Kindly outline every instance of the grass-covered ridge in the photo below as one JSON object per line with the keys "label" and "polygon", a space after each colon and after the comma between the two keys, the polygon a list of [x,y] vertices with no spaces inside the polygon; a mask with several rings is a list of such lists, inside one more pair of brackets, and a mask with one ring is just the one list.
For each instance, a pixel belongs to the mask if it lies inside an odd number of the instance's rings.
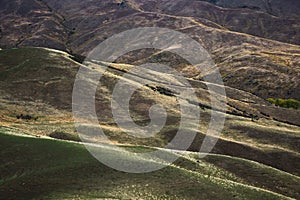
{"label": "grass-covered ridge", "polygon": [[285,108],[300,109],[300,101],[293,99],[289,99],[273,98],[268,98],[267,100],[271,103],[277,106]]}
{"label": "grass-covered ridge", "polygon": [[[275,193],[269,186],[259,188],[255,185],[255,181],[246,179],[238,176],[239,169],[234,173],[220,167],[218,161],[226,158],[221,156],[217,160],[213,157],[201,160],[194,154],[185,154],[177,161],[173,165],[158,171],[146,174],[130,174],[117,171],[110,168],[102,164],[93,158],[81,144],[54,140],[30,137],[22,137],[4,133],[15,131],[2,127],[0,130],[0,139],[1,149],[0,158],[2,162],[0,168],[1,173],[0,180],[0,188],[1,198],[24,199],[29,199],[36,198],[41,199],[90,198],[94,199],[99,198],[134,199],[138,198],[153,199],[262,199],[289,199],[285,196],[297,197],[297,192],[291,185],[300,184],[299,178],[293,176],[261,165],[254,167],[258,164],[253,164],[244,160],[227,158],[228,163],[238,166],[246,166],[251,169],[256,169],[258,173],[264,173],[268,170],[272,175],[273,179],[282,178],[287,180],[285,190],[278,189]],[[132,151],[136,147],[127,147]],[[137,147],[138,153],[142,147]]]}
{"label": "grass-covered ridge", "polygon": [[[0,93],[4,95],[0,99],[0,132],[12,134],[0,136],[1,153],[0,158],[0,195],[5,194],[4,198],[69,199],[111,198],[124,199],[284,199],[284,196],[300,199],[299,182],[299,127],[285,123],[292,120],[296,122],[299,110],[285,109],[271,105],[264,99],[237,89],[227,87],[228,110],[225,126],[221,136],[213,151],[216,155],[211,155],[200,161],[197,153],[183,152],[183,156],[171,166],[162,170],[148,174],[135,175],[118,172],[103,165],[93,158],[80,143],[73,142],[79,140],[71,112],[72,89],[77,70],[81,66],[98,71],[102,70],[102,62],[91,62],[80,64],[71,59],[69,54],[55,50],[39,48],[0,50],[1,85]],[[97,92],[96,103],[100,125],[112,143],[120,145],[128,151],[138,153],[165,146],[177,133],[179,120],[176,98],[152,89],[168,88],[168,84],[161,84],[161,79],[169,83],[173,78],[152,70],[153,86],[141,88],[131,99],[132,106],[130,109],[132,116],[136,123],[143,126],[149,122],[149,106],[155,103],[160,103],[169,111],[166,125],[159,134],[152,138],[142,139],[132,137],[120,130],[112,120],[109,97],[116,83],[122,74],[133,66],[121,63],[108,63],[110,67],[104,75],[102,85]],[[199,106],[204,106],[201,110],[201,120],[199,132],[189,150],[197,152],[205,135],[210,117],[209,105],[209,99],[204,82],[189,79],[199,95]],[[18,119],[20,114],[33,116],[34,120]],[[16,133],[30,136],[31,138],[15,137]],[[132,85],[137,84],[132,80],[128,80]],[[114,159],[113,152],[108,158]],[[69,142],[60,140],[74,140]],[[129,156],[128,159],[137,159]],[[249,116],[257,116],[257,119]]]}

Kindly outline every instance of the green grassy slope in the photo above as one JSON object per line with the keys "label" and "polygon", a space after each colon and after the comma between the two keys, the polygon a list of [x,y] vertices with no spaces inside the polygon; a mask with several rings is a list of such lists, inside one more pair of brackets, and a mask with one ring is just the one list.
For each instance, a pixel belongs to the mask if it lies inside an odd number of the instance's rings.
{"label": "green grassy slope", "polygon": [[[1,149],[0,158],[1,162],[0,169],[0,189],[1,199],[63,199],[67,198],[74,199],[98,198],[137,199],[141,198],[148,199],[286,199],[288,195],[295,198],[300,197],[294,186],[300,184],[299,178],[278,171],[261,165],[258,169],[255,164],[244,160],[223,157],[225,163],[230,163],[234,166],[247,166],[249,170],[255,167],[261,173],[266,171],[272,175],[272,179],[280,178],[287,181],[286,185],[288,192],[278,189],[277,193],[271,192],[272,188],[261,189],[257,187],[250,186],[250,181],[233,174],[223,168],[213,164],[215,157],[211,155],[207,158],[209,162],[205,160],[200,160],[193,154],[186,154],[173,165],[156,172],[145,174],[130,174],[116,171],[102,164],[93,158],[81,144],[37,138],[23,137],[12,135],[4,134],[8,129],[2,127],[0,130],[0,143]],[[130,147],[131,150],[140,151],[140,147]],[[286,194],[286,196],[280,195],[278,193]],[[273,188],[277,187],[275,183]]]}

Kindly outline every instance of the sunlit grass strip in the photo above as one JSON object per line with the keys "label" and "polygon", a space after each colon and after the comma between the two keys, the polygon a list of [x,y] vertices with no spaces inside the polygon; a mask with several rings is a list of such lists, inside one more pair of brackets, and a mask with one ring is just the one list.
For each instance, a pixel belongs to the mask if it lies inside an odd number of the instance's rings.
{"label": "sunlit grass strip", "polygon": [[300,101],[293,99],[289,99],[273,98],[268,98],[267,100],[271,103],[275,105],[280,107],[287,108],[300,109]]}

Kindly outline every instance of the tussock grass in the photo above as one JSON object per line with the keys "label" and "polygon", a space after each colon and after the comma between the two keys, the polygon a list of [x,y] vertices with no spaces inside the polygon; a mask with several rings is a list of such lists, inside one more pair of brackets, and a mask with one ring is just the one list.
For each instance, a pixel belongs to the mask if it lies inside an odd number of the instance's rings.
{"label": "tussock grass", "polygon": [[[289,199],[283,195],[253,186],[247,185],[247,181],[243,181],[232,173],[204,160],[197,161],[197,157],[192,156],[193,154],[183,154],[181,158],[173,165],[158,171],[146,174],[130,174],[119,172],[101,164],[90,155],[81,144],[37,138],[30,138],[4,134],[6,129],[1,129],[0,139],[1,149],[0,157],[2,161],[0,168],[1,173],[0,182],[0,188],[1,196],[5,198],[46,198],[50,199],[75,198],[106,198],[129,199],[137,198],[156,199],[250,199],[258,198],[259,199]],[[150,150],[148,147],[137,147],[131,146],[123,148],[132,150],[136,152],[142,152]],[[237,163],[243,164],[246,161],[236,160]],[[277,176],[276,172],[272,175]]]}

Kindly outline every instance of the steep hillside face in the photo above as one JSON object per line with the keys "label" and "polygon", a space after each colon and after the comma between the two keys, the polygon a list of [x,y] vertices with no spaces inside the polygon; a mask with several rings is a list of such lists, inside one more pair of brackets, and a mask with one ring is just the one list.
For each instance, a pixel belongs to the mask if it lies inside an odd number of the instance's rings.
{"label": "steep hillside face", "polygon": [[[66,50],[72,53],[86,55],[96,46],[107,38],[117,33],[130,29],[140,27],[164,27],[177,30],[189,35],[201,44],[212,56],[214,60],[219,67],[225,83],[228,86],[250,92],[265,99],[270,97],[279,98],[292,98],[300,100],[299,72],[300,60],[300,47],[286,43],[299,44],[299,38],[298,1],[285,1],[281,0],[271,1],[258,0],[254,1],[236,1],[214,0],[200,1],[196,0],[190,1],[179,0],[165,1],[128,0],[120,6],[120,1],[99,1],[93,0],[89,1],[69,0],[63,1],[51,0],[24,0],[22,1],[1,1],[1,35],[0,44],[1,48],[29,46],[42,46]],[[122,62],[128,63],[133,60],[145,60],[146,54],[137,54],[141,57],[131,56],[130,60],[123,59]],[[160,61],[157,57],[153,57],[149,60]],[[189,76],[198,79],[197,74]]]}
{"label": "steep hillside face", "polygon": [[[180,17],[185,16],[192,17],[207,26],[222,29],[227,29],[259,36],[285,42],[299,43],[299,23],[296,17],[298,15],[297,8],[298,1],[294,2],[278,1],[246,1],[199,1],[195,0],[191,1],[176,0],[171,2],[167,1],[154,1],[132,0],[126,1],[125,6],[118,5],[118,1],[90,1],[86,2],[80,1],[55,1],[43,0],[41,1],[33,0],[27,1],[1,1],[1,18],[2,22],[1,26],[2,36],[1,47],[5,46],[46,45],[50,46],[56,43],[61,49],[63,45],[71,44],[80,39],[81,35],[90,32],[94,32],[98,29],[104,28],[106,23],[119,24],[118,19],[125,17],[129,17],[136,21],[132,14],[142,14],[145,18],[151,13],[158,18],[162,18],[169,14],[175,20],[183,19]],[[149,25],[156,25],[155,20],[147,19],[150,20]],[[177,28],[186,28],[183,24]],[[73,48],[73,50],[78,52],[78,48]],[[225,8],[218,7],[223,5]],[[89,37],[88,39],[93,39],[93,37]],[[285,6],[280,6],[284,3]]]}
{"label": "steep hillside face", "polygon": [[[79,67],[83,67],[90,75],[101,72],[104,68],[103,63],[87,62],[83,65],[71,60],[72,56],[61,51],[41,48],[23,48],[23,49],[0,50],[0,126],[16,128],[34,135],[57,137],[61,139],[79,140],[77,134],[72,113],[72,96],[74,81]],[[224,108],[227,112],[225,124],[219,140],[212,153],[230,155],[256,161],[296,175],[300,175],[299,138],[300,127],[299,117],[300,111],[275,107],[259,97],[237,89],[226,87],[228,106]],[[129,135],[119,128],[112,115],[112,94],[117,83],[122,79],[132,86],[137,86],[138,82],[135,75],[124,78],[124,73],[131,67],[123,64],[110,63],[110,67],[103,75],[100,82],[91,81],[89,78],[85,79],[89,85],[99,85],[96,91],[95,100],[95,108],[100,125],[112,143],[163,147],[175,137],[181,117],[178,98],[162,91],[171,91],[168,80],[174,80],[177,86],[179,81],[171,75],[152,71],[144,76],[138,73],[138,77],[151,80],[151,84],[138,89],[130,99],[130,114],[134,122],[142,126],[150,123],[149,112],[150,107],[155,104],[163,105],[168,114],[164,128],[152,138],[137,138]],[[204,82],[188,79],[194,88],[198,98],[194,103],[189,95],[182,97],[184,106],[199,105],[200,119],[196,137],[189,150],[198,152],[201,146],[211,120],[210,95]],[[26,120],[16,118],[22,114],[31,116],[37,120]],[[102,141],[100,136],[85,135],[91,141]],[[187,129],[196,126],[190,120]],[[125,117],[126,123],[131,117]],[[94,124],[90,124],[90,128],[94,128]],[[83,109],[83,115],[88,116]]]}
{"label": "steep hillside face", "polygon": [[[8,198],[50,198],[54,199],[95,198],[134,198],[181,199],[269,199],[300,198],[299,184],[300,180],[300,110],[284,108],[272,105],[266,99],[271,97],[300,99],[300,43],[299,0],[112,0],[0,0],[0,124],[1,150],[0,159],[4,162],[0,167],[0,193]],[[181,57],[170,52],[152,49],[141,49],[121,56],[114,62],[104,62],[85,58],[95,47],[116,33],[140,27],[161,27],[179,31],[193,38],[207,50],[219,69],[225,84],[226,104],[217,108],[217,118],[213,117],[210,86],[219,90],[222,86],[206,82],[199,72]],[[153,148],[170,148],[183,156],[171,166],[160,172],[148,175],[131,175],[101,166],[78,144],[44,139],[49,137],[64,140],[96,142],[113,144],[137,153],[147,151]],[[133,122],[142,127],[152,123],[151,109],[157,104],[163,106],[167,114],[163,128],[150,138],[147,131],[133,130],[139,137],[135,137],[119,126]],[[129,97],[129,116],[121,112],[121,123],[117,124],[116,116],[112,111],[114,106],[117,111],[127,110],[125,100],[115,104],[112,98],[116,87],[122,80],[124,85],[119,88],[124,93],[116,99],[124,100],[129,87],[139,88]],[[198,153],[208,135],[210,129],[221,134],[210,137],[214,140],[219,137],[209,156],[199,160]],[[177,152],[183,148],[174,143],[184,117],[189,119],[183,124],[182,141],[189,137],[188,133],[195,130],[195,137],[185,152]],[[160,63],[173,67],[172,71],[164,72],[137,67],[146,63]],[[190,89],[175,71],[180,73],[193,88],[197,97],[193,98],[181,91]],[[220,115],[225,117],[222,131],[218,132],[213,125]],[[182,112],[192,106],[198,109],[201,118],[197,121],[190,110],[184,116]],[[93,133],[99,124],[108,139]],[[80,78],[83,88],[74,91],[75,77]],[[76,122],[82,121],[80,134],[74,122],[75,114],[79,113]],[[77,76],[79,68],[85,71],[88,76]],[[111,45],[100,51],[109,52],[115,48]],[[98,121],[91,122],[91,108]],[[76,112],[79,102],[86,102]],[[133,43],[124,41],[121,45],[128,46]],[[92,79],[102,73],[100,81]],[[224,95],[217,94],[217,99],[223,99]],[[96,95],[89,99],[89,92]],[[155,120],[163,121],[159,115]],[[139,70],[128,73],[133,68]]]}
{"label": "steep hillside face", "polygon": [[[265,0],[247,1],[237,0],[233,1],[219,0],[208,0],[204,1],[194,0],[190,1],[176,0],[171,2],[165,0],[161,1],[129,0],[122,7],[117,0],[112,1],[108,0],[102,1],[74,1],[40,0],[42,1],[32,0],[10,1],[2,0],[1,5],[0,14],[2,23],[1,26],[2,34],[1,47],[10,44],[10,46],[38,45],[51,45],[55,48],[54,43],[61,48],[69,42],[72,43],[72,38],[79,38],[75,33],[86,32],[100,28],[104,25],[115,20],[135,13],[146,12],[171,15],[192,17],[209,26],[222,29],[223,28],[271,39],[296,44],[300,43],[299,33],[300,29],[298,20],[299,14],[299,1],[291,0],[286,1],[282,0],[270,1]],[[68,34],[75,36],[68,39]],[[85,30],[81,30],[83,26]]]}
{"label": "steep hillside face", "polygon": [[262,11],[275,16],[280,17],[287,19],[295,19],[299,18],[300,12],[300,2],[296,0],[284,0],[286,1],[278,0],[242,0],[244,1],[238,0],[207,0],[219,6],[233,8],[245,8]]}
{"label": "steep hillside face", "polygon": [[57,49],[66,50],[67,32],[63,24],[64,18],[58,14],[50,8],[45,4],[40,1],[30,0],[18,1],[14,1],[4,0],[0,2],[0,18],[1,22],[0,29],[0,42],[2,48],[9,48],[23,46],[43,46]]}
{"label": "steep hillside face", "polygon": [[8,99],[21,99],[25,101],[37,101],[41,100],[50,105],[54,105],[57,109],[70,109],[72,100],[71,95],[75,78],[79,65],[70,59],[68,54],[64,54],[60,52],[53,51],[37,48],[35,49],[15,49],[6,51],[2,50],[0,54],[0,67],[1,71],[0,80],[2,86],[0,89],[1,96]]}
{"label": "steep hillside face", "polygon": [[168,1],[167,0],[159,1],[132,0],[141,10],[168,14],[180,16],[185,16],[206,19],[211,21],[225,28],[230,30],[249,34],[270,39],[276,40],[289,43],[299,44],[300,40],[299,31],[300,31],[298,17],[299,19],[299,2],[295,1],[269,1],[269,2],[261,0],[253,1],[245,1],[241,0],[229,1],[186,1],[182,0]]}

